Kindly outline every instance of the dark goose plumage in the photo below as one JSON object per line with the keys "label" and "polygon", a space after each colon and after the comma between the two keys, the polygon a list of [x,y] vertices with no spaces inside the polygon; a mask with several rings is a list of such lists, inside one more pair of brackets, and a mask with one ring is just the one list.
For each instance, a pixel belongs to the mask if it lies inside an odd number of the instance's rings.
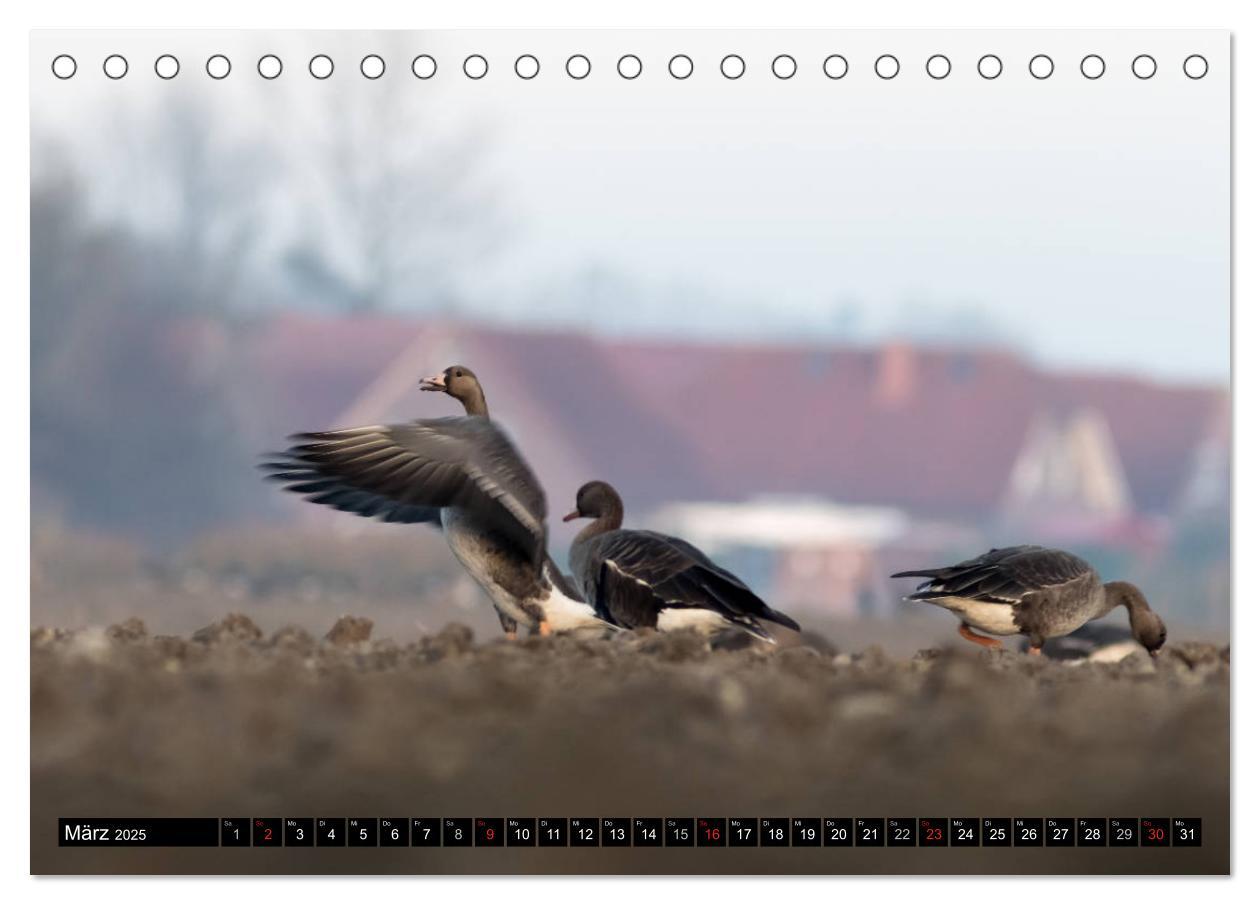
{"label": "dark goose plumage", "polygon": [[623,628],[653,627],[665,630],[684,627],[715,628],[728,623],[766,640],[773,640],[759,622],[768,621],[799,631],[797,622],[770,607],[733,574],[717,565],[700,550],[683,540],[652,531],[620,529],[624,508],[615,490],[604,482],[589,482],[578,493],[577,510],[564,518],[589,517],[597,519],[579,534],[570,549],[570,567],[580,591],[601,618]]}
{"label": "dark goose plumage", "polygon": [[546,499],[539,481],[504,432],[489,418],[480,384],[468,368],[456,365],[422,383],[424,389],[445,391],[465,404],[466,416],[418,420],[407,424],[373,426],[294,435],[294,445],[262,466],[270,479],[316,503],[388,522],[440,524],[455,554],[492,599],[506,632],[514,633],[518,623],[545,632],[553,628],[562,630],[599,622],[547,554]]}
{"label": "dark goose plumage", "polygon": [[1152,612],[1141,590],[1126,582],[1103,583],[1097,572],[1083,559],[1065,551],[1032,545],[991,549],[985,554],[952,566],[895,573],[892,578],[917,577],[926,579],[906,599],[931,603],[952,611],[962,620],[958,631],[964,638],[993,648],[1002,646],[996,639],[974,634],[976,629],[992,635],[1026,635],[1035,654],[1048,638],[1064,636],[1121,605],[1128,609],[1133,636],[1154,654],[1164,642],[1166,634],[1162,621]]}

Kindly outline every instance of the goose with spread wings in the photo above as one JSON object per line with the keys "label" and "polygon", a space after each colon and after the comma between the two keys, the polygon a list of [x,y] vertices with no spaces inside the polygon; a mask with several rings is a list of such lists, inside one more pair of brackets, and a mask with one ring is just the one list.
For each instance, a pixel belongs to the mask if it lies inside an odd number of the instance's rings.
{"label": "goose with spread wings", "polygon": [[1133,636],[1153,657],[1166,641],[1166,628],[1139,588],[1125,581],[1103,582],[1095,569],[1083,559],[1066,551],[1033,545],[994,548],[977,557],[946,567],[898,572],[892,578],[913,577],[926,579],[905,599],[933,604],[953,612],[960,620],[958,631],[963,638],[989,648],[1001,648],[1001,642],[992,636],[1027,635],[1030,653],[1039,654],[1046,639],[1066,635],[1122,605],[1127,611]]}
{"label": "goose with spread wings", "polygon": [[652,627],[665,631],[690,628],[709,633],[725,627],[737,627],[768,642],[775,640],[762,623],[774,623],[799,632],[801,627],[789,617],[769,607],[736,576],[714,563],[708,556],[685,540],[651,531],[621,529],[624,506],[615,488],[603,481],[592,481],[582,486],[577,495],[577,508],[563,519],[590,518],[595,520],[578,534],[570,548],[570,567],[577,585],[598,616],[622,628]]}
{"label": "goose with spread wings", "polygon": [[541,485],[504,431],[490,419],[484,393],[474,372],[458,364],[421,382],[421,390],[447,393],[464,405],[466,415],[294,435],[292,447],[262,465],[269,478],[312,502],[387,522],[439,525],[456,557],[492,600],[505,632],[514,639],[522,625],[532,634],[605,626],[547,553],[546,500]]}

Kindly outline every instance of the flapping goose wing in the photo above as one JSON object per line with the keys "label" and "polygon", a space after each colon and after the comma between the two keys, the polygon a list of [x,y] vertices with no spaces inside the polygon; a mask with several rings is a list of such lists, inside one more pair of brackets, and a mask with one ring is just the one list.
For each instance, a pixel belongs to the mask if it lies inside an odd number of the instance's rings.
{"label": "flapping goose wing", "polygon": [[500,533],[541,568],[546,546],[546,500],[540,484],[506,435],[492,421],[477,416],[422,420],[400,425],[373,426],[293,436],[294,446],[262,466],[272,480],[316,503],[389,521],[439,521],[441,508],[459,508],[483,520],[488,531]]}
{"label": "flapping goose wing", "polygon": [[922,577],[926,579],[908,599],[927,600],[948,597],[964,598],[997,603],[1017,603],[1030,593],[1047,590],[1091,577],[1094,569],[1086,562],[1069,552],[1028,545],[991,550],[987,553],[956,565],[935,569],[897,573],[893,577]]}
{"label": "flapping goose wing", "polygon": [[798,629],[792,620],[769,607],[735,576],[712,563],[703,553],[685,541],[648,531],[612,531],[598,537],[592,543],[588,554],[593,561],[585,571],[588,586],[583,589],[600,617],[626,628],[655,624],[660,610],[672,607],[707,608],[765,638],[753,618],[762,618]]}

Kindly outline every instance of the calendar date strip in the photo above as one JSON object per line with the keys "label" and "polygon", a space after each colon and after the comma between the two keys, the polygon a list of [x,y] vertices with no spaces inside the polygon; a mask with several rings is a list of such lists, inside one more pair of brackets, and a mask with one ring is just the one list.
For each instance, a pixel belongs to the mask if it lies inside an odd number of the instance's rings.
{"label": "calendar date strip", "polygon": [[279,847],[296,848],[409,847],[480,848],[528,847],[605,848],[614,847],[763,848],[907,847],[928,848],[1009,847],[1202,847],[1202,818],[1130,817],[1091,818],[789,817],[675,817],[381,818],[239,817],[235,818],[58,818],[58,845],[65,847]]}

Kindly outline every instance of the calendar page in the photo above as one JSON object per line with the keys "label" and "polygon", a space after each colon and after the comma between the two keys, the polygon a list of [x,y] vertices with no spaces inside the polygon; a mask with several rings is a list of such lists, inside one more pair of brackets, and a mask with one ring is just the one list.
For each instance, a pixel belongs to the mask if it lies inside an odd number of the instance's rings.
{"label": "calendar page", "polygon": [[31,872],[39,874],[1229,874],[1230,868],[1231,43],[1225,30],[40,31],[30,36],[31,500]]}

